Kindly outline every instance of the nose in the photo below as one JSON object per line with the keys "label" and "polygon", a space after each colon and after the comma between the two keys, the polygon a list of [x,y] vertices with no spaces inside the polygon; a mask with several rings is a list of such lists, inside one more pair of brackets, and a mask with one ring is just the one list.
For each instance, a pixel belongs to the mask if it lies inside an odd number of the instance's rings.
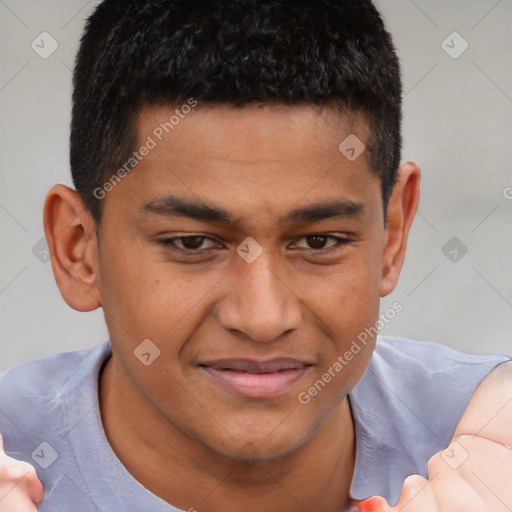
{"label": "nose", "polygon": [[228,282],[226,295],[219,305],[217,312],[217,319],[224,328],[233,331],[237,331],[254,341],[263,342],[269,342],[289,331],[296,329],[300,324],[302,317],[300,301],[287,277],[287,273],[283,270],[277,270],[277,265],[273,264],[273,258],[265,251],[254,261],[250,264],[241,258],[237,260]]}

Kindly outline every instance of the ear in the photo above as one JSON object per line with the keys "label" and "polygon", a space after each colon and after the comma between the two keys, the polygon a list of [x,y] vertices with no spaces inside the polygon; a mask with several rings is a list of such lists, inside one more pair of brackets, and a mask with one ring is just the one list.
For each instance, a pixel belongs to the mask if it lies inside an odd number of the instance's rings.
{"label": "ear", "polygon": [[44,206],[44,230],[49,248],[53,272],[62,296],[67,304],[74,309],[82,312],[91,311],[101,306],[100,296],[97,287],[97,242],[94,221],[85,208],[77,192],[69,187],[62,185],[54,185],[47,194]]}
{"label": "ear", "polygon": [[389,294],[395,288],[405,257],[408,235],[418,207],[420,191],[420,167],[414,162],[406,162],[399,168],[396,182],[388,204],[385,245],[383,250],[382,269],[380,287],[380,296],[383,297]]}

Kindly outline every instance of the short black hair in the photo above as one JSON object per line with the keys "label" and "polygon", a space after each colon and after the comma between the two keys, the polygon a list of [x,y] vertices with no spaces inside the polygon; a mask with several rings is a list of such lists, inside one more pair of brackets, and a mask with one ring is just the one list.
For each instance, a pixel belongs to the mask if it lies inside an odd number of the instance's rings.
{"label": "short black hair", "polygon": [[161,103],[182,104],[193,98],[200,103],[212,103],[242,106],[254,102],[294,105],[301,104],[338,105],[349,111],[363,113],[370,127],[371,170],[380,177],[384,212],[395,182],[401,156],[401,105],[402,87],[399,62],[389,33],[371,0],[103,0],[87,20],[74,67],[70,148],[70,164],[74,184],[87,209],[98,225],[101,217],[101,200],[96,193],[136,150],[136,118],[143,107]]}

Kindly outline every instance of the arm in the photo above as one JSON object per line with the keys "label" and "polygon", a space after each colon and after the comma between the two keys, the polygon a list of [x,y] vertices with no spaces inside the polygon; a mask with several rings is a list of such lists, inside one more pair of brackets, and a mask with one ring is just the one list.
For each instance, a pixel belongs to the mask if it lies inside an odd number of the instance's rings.
{"label": "arm", "polygon": [[19,461],[7,456],[4,451],[3,439],[0,433],[0,512],[37,512],[36,504],[42,499],[43,493],[43,488],[41,483],[38,479],[34,467],[25,462]]}

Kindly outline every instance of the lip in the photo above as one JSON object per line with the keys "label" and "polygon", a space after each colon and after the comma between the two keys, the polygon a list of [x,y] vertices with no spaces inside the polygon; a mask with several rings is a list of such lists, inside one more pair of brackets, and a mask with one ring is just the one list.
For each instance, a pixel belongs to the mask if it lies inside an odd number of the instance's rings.
{"label": "lip", "polygon": [[233,394],[247,398],[272,398],[286,393],[309,369],[313,365],[289,358],[277,358],[272,360],[262,361],[257,361],[246,359],[226,359],[214,361],[199,365],[200,369],[208,375],[214,383]]}

